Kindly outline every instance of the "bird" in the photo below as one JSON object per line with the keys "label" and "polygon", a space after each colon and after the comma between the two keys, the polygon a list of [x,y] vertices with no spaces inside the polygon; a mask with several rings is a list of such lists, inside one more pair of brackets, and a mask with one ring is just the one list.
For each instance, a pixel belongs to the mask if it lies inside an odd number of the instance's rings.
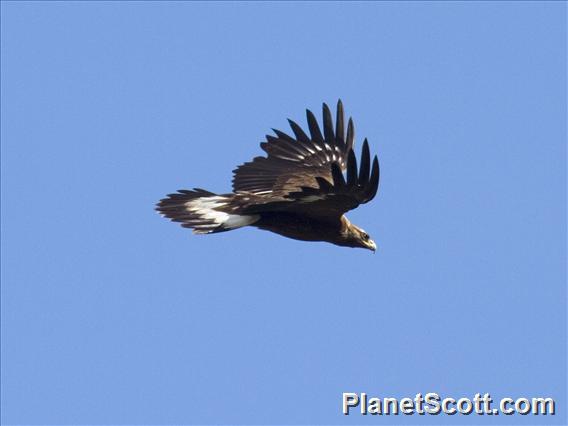
{"label": "bird", "polygon": [[267,155],[256,157],[233,170],[232,193],[218,194],[199,188],[190,190],[182,189],[163,198],[156,205],[156,209],[162,216],[193,230],[193,234],[211,234],[224,232],[247,226],[251,226],[297,240],[326,242],[345,247],[369,249],[375,253],[377,246],[366,231],[350,222],[345,213],[372,200],[377,193],[380,173],[378,157],[374,156],[372,165],[368,140],[363,140],[359,168],[354,150],[355,128],[351,117],[345,126],[343,103],[338,99],[334,127],[331,110],[325,102],[322,106],[323,133],[314,114],[307,108],[306,113],[309,135],[293,120],[288,119],[293,136],[276,129],[259,145]]}

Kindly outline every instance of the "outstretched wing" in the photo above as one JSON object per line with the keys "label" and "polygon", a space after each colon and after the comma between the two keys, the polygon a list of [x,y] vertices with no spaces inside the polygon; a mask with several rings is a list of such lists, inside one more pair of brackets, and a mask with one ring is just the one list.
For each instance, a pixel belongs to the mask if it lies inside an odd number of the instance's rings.
{"label": "outstretched wing", "polygon": [[[268,157],[257,157],[251,162],[243,164],[236,169],[233,184],[236,201],[242,202],[241,207],[248,213],[257,213],[269,211],[284,211],[320,217],[336,218],[364,203],[373,199],[377,192],[379,180],[379,165],[376,155],[371,166],[369,146],[366,139],[363,144],[359,171],[353,150],[354,134],[353,122],[349,118],[346,135],[344,129],[344,116],[342,102],[338,101],[335,131],[328,105],[323,104],[323,135],[312,112],[307,109],[307,117],[311,138],[294,122],[289,120],[296,139],[278,130],[274,130],[276,136],[267,135],[267,141],[260,145],[268,153]],[[342,174],[347,170],[347,180]]]}
{"label": "outstretched wing", "polygon": [[295,137],[289,135],[279,130],[273,129],[276,136],[266,135],[266,142],[261,143],[261,148],[269,155],[265,157],[257,157],[234,170],[233,187],[234,193],[247,192],[259,195],[267,195],[272,198],[287,197],[290,193],[299,191],[303,187],[318,187],[316,177],[327,178],[331,183],[331,163],[337,163],[342,171],[346,169],[348,156],[354,142],[354,127],[352,119],[348,120],[347,129],[345,133],[343,104],[340,99],[337,104],[336,123],[334,129],[331,111],[327,105],[323,103],[323,135],[314,115],[310,110],[306,111],[310,137],[305,133],[298,124],[291,120],[289,122]]}

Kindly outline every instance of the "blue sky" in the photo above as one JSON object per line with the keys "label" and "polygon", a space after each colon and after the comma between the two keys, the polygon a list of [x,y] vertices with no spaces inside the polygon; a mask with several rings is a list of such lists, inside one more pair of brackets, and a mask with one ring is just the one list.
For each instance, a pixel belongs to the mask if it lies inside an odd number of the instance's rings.
{"label": "blue sky", "polygon": [[[562,2],[448,3],[84,3],[2,2],[2,127],[2,336],[2,423],[7,424],[566,424],[566,4]],[[352,221],[367,230],[379,245],[378,253],[291,240],[250,228],[212,236],[197,236],[157,216],[152,205],[169,191],[197,186],[221,193],[230,190],[231,169],[261,153],[258,145],[271,127],[286,129],[288,116],[305,125],[305,107],[320,113],[322,101],[334,104],[339,97],[355,120],[358,145],[365,136],[381,162],[381,186],[376,200],[348,214]],[[488,392],[494,397],[556,397],[559,412],[555,417],[453,416],[344,417],[341,413],[341,392],[403,397],[431,391],[458,398]]]}

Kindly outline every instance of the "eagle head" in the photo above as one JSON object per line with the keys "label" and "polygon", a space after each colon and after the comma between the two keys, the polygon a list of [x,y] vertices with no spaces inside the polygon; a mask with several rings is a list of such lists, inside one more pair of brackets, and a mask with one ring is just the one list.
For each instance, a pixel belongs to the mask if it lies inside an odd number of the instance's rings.
{"label": "eagle head", "polygon": [[339,244],[346,246],[363,248],[371,250],[375,252],[377,248],[376,244],[364,230],[353,224],[344,216],[342,217],[343,227],[343,241]]}

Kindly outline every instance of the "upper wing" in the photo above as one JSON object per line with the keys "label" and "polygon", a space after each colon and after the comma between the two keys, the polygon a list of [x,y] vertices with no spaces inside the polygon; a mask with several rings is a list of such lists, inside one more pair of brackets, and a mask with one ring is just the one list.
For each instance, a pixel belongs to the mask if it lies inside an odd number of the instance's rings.
{"label": "upper wing", "polygon": [[316,177],[326,178],[331,182],[332,178],[330,165],[337,162],[342,171],[346,169],[348,156],[354,142],[354,128],[352,118],[349,119],[346,134],[344,126],[344,112],[340,99],[337,105],[336,124],[334,129],[331,112],[327,105],[323,103],[323,135],[313,112],[306,110],[310,137],[294,121],[289,120],[295,138],[283,132],[273,129],[276,136],[266,135],[266,142],[261,143],[261,148],[269,155],[265,157],[257,157],[234,170],[233,187],[233,192],[248,192],[260,195],[266,194],[273,198],[285,197],[290,193],[299,191],[303,187],[318,187]]}
{"label": "upper wing", "polygon": [[[277,136],[267,136],[267,141],[260,145],[268,153],[268,157],[257,157],[251,162],[243,164],[236,169],[233,181],[235,198],[244,210],[250,213],[268,211],[285,211],[321,217],[336,218],[359,205],[373,199],[377,192],[379,180],[379,164],[376,155],[371,166],[369,146],[366,139],[363,144],[359,171],[356,158],[353,151],[354,133],[353,121],[349,119],[346,136],[344,132],[344,118],[342,102],[338,101],[336,126],[334,131],[330,110],[324,102],[323,107],[324,134],[322,134],[313,114],[308,110],[307,115],[311,138],[294,122],[289,120],[296,139],[278,130],[274,130]],[[347,169],[347,180],[341,173]]]}
{"label": "upper wing", "polygon": [[372,200],[376,195],[378,188],[380,173],[378,159],[375,155],[371,166],[369,146],[366,138],[362,146],[361,162],[359,170],[354,152],[350,149],[347,161],[347,173],[345,178],[338,162],[333,162],[329,167],[330,179],[319,176],[314,177],[316,184],[312,186],[302,186],[296,191],[275,197],[270,194],[257,194],[245,192],[239,192],[233,195],[233,200],[243,213],[254,214],[265,212],[286,212],[311,216],[327,220],[336,220],[344,213]]}

